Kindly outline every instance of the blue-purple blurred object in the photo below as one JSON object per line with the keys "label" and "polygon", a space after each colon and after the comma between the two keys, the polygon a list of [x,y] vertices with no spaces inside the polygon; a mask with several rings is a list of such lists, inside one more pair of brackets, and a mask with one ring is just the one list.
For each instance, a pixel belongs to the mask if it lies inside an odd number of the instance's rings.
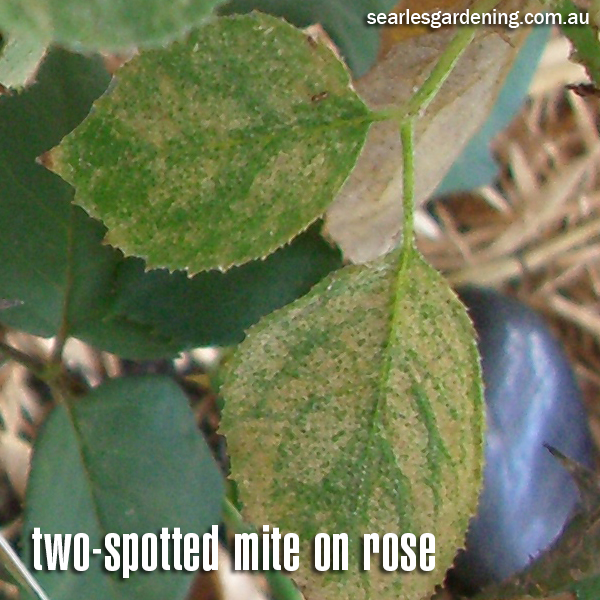
{"label": "blue-purple blurred object", "polygon": [[579,500],[577,490],[570,476],[543,445],[549,444],[576,461],[592,468],[594,449],[582,400],[573,372],[561,347],[539,315],[518,301],[487,289],[468,288],[459,293],[469,312],[478,333],[487,408],[486,463],[478,513],[471,523],[466,542],[466,551],[459,554],[453,576],[465,593],[471,593],[492,582],[498,582],[521,570],[557,538]]}

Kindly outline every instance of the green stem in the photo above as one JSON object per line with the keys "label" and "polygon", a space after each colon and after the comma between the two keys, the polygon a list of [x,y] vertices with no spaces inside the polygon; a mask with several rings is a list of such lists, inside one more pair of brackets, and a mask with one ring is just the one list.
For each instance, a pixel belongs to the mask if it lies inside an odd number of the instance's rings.
{"label": "green stem", "polygon": [[3,341],[0,341],[0,356],[3,356],[20,364],[29,370],[33,375],[47,384],[50,388],[54,400],[59,403],[66,404],[66,395],[80,395],[88,390],[84,383],[64,370],[62,363],[43,362],[17,349]]}
{"label": "green stem", "polygon": [[401,123],[400,132],[402,144],[403,166],[403,254],[407,254],[414,249],[414,211],[415,189],[414,145],[414,119],[407,119]]}
{"label": "green stem", "polygon": [[[267,571],[263,573],[268,583],[274,597],[278,600],[305,600],[293,581],[278,571]],[[225,522],[234,533],[255,533],[255,530],[244,522],[241,515],[229,499],[225,498],[223,505],[223,514]]]}
{"label": "green stem", "polygon": [[[479,26],[465,26],[460,28],[442,54],[429,75],[425,81],[410,99],[404,110],[403,119],[409,119],[419,116],[426,108],[436,95],[454,68],[463,53],[472,41]],[[479,0],[470,9],[470,13],[487,13],[499,4],[499,0]]]}
{"label": "green stem", "polygon": [[[462,55],[472,41],[479,26],[463,26],[458,28],[457,32],[441,55],[423,84],[419,87],[406,104],[399,107],[387,107],[374,111],[373,119],[376,121],[392,119],[400,122],[420,116],[437,94],[453,70]],[[478,0],[470,9],[470,13],[487,13],[499,4],[499,0]]]}
{"label": "green stem", "polygon": [[243,520],[241,515],[229,498],[225,497],[222,508],[224,521],[234,533],[246,533],[252,530]]}
{"label": "green stem", "polygon": [[27,354],[9,345],[2,341],[0,341],[0,354],[2,354],[8,358],[24,366],[41,379],[44,379],[46,374],[43,364]]}
{"label": "green stem", "polygon": [[75,206],[73,203],[70,208],[69,222],[67,242],[67,254],[65,278],[65,292],[63,300],[61,319],[60,326],[56,335],[50,361],[53,365],[60,365],[62,360],[62,356],[66,342],[68,338],[69,325],[68,321],[74,282],[73,264],[74,260],[74,254]]}
{"label": "green stem", "polygon": [[[413,95],[405,106],[398,108],[389,108],[378,111],[381,116],[395,119],[399,122],[402,145],[403,169],[403,248],[401,260],[403,265],[414,249],[414,210],[415,188],[414,141],[414,127],[416,119],[423,113],[429,104],[435,97],[462,55],[473,39],[477,29],[475,25],[460,28],[440,57],[425,81]],[[482,13],[490,11],[498,4],[500,0],[480,0],[471,7],[471,13]]]}

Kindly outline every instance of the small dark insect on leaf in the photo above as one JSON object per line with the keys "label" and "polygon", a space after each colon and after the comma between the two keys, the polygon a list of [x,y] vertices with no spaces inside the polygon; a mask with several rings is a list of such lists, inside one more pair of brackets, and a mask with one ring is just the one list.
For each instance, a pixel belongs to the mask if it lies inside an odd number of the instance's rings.
{"label": "small dark insect on leaf", "polygon": [[313,35],[309,34],[307,34],[306,38],[308,43],[312,48],[316,48],[317,46],[317,41]]}
{"label": "small dark insect on leaf", "polygon": [[580,84],[572,84],[566,85],[566,89],[570,90],[582,97],[587,97],[591,96],[600,97],[600,89],[591,83],[582,83]]}
{"label": "small dark insect on leaf", "polygon": [[327,98],[330,92],[326,91],[322,91],[322,92],[315,94],[311,97],[311,101],[314,102],[319,102]]}
{"label": "small dark insect on leaf", "polygon": [[19,305],[23,304],[23,301],[19,300],[0,299],[0,310],[10,308]]}

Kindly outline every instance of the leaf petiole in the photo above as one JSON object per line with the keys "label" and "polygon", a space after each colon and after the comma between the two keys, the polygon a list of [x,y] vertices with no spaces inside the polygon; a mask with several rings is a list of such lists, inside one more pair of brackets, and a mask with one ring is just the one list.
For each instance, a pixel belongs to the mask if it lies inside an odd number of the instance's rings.
{"label": "leaf petiole", "polygon": [[400,128],[400,132],[402,144],[403,166],[403,253],[401,254],[406,255],[414,249],[414,201],[415,179],[414,156],[414,118],[409,118],[402,122]]}
{"label": "leaf petiole", "polygon": [[[378,114],[397,120],[400,125],[400,133],[402,144],[403,176],[403,237],[401,259],[401,265],[414,249],[414,208],[415,186],[414,143],[414,130],[415,122],[435,97],[453,70],[462,55],[474,38],[476,30],[475,26],[461,27],[452,39],[425,81],[411,97],[406,105],[397,109],[384,109]],[[479,0],[470,9],[472,13],[482,13],[490,11],[498,4],[498,0]]]}
{"label": "leaf petiole", "polygon": [[[386,108],[376,112],[382,120],[387,119],[393,119],[401,123],[420,116],[437,94],[453,70],[462,55],[474,38],[478,26],[471,25],[458,28],[458,32],[453,37],[426,79],[411,97],[405,105],[392,108]],[[499,0],[478,0],[470,9],[470,13],[487,13],[499,4]]]}
{"label": "leaf petiole", "polygon": [[24,366],[25,367],[38,377],[42,379],[45,377],[45,371],[43,363],[40,362],[31,356],[4,342],[5,341],[0,341],[0,354]]}
{"label": "leaf petiole", "polygon": [[[425,81],[411,97],[408,103],[404,108],[404,120],[419,116],[434,98],[456,65],[458,61],[473,39],[477,30],[478,26],[472,25],[458,28],[458,32],[454,36]],[[470,9],[471,13],[487,13],[499,4],[499,0],[479,0]]]}

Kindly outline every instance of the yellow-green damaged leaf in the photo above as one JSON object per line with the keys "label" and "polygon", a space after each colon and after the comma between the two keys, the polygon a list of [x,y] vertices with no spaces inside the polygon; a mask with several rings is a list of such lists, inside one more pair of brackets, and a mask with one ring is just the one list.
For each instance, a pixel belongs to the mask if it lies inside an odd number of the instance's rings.
{"label": "yellow-green damaged leaf", "polygon": [[89,118],[53,151],[54,170],[76,187],[75,201],[108,226],[107,241],[129,254],[145,257],[148,266],[187,270],[192,273],[211,268],[225,268],[267,255],[291,239],[322,214],[353,168],[369,127],[371,113],[352,90],[346,68],[326,45],[279,19],[256,13],[219,19],[166,50],[152,50],[132,60],[119,71],[115,90],[98,101]]}
{"label": "yellow-green damaged leaf", "polygon": [[[307,597],[321,600],[360,599],[422,600],[442,581],[458,547],[462,546],[468,520],[475,510],[481,481],[484,420],[482,385],[473,329],[464,309],[438,273],[416,253],[408,256],[399,272],[397,253],[367,265],[346,267],[314,288],[308,295],[253,326],[231,363],[223,389],[225,408],[221,426],[227,438],[233,479],[238,483],[245,518],[258,525],[270,524],[300,535],[300,569],[292,575]],[[435,571],[385,572],[378,554],[372,557],[370,571],[363,571],[361,541],[364,534],[434,533],[436,541]],[[311,542],[319,532],[349,534],[349,567],[347,572],[315,572]]]}

